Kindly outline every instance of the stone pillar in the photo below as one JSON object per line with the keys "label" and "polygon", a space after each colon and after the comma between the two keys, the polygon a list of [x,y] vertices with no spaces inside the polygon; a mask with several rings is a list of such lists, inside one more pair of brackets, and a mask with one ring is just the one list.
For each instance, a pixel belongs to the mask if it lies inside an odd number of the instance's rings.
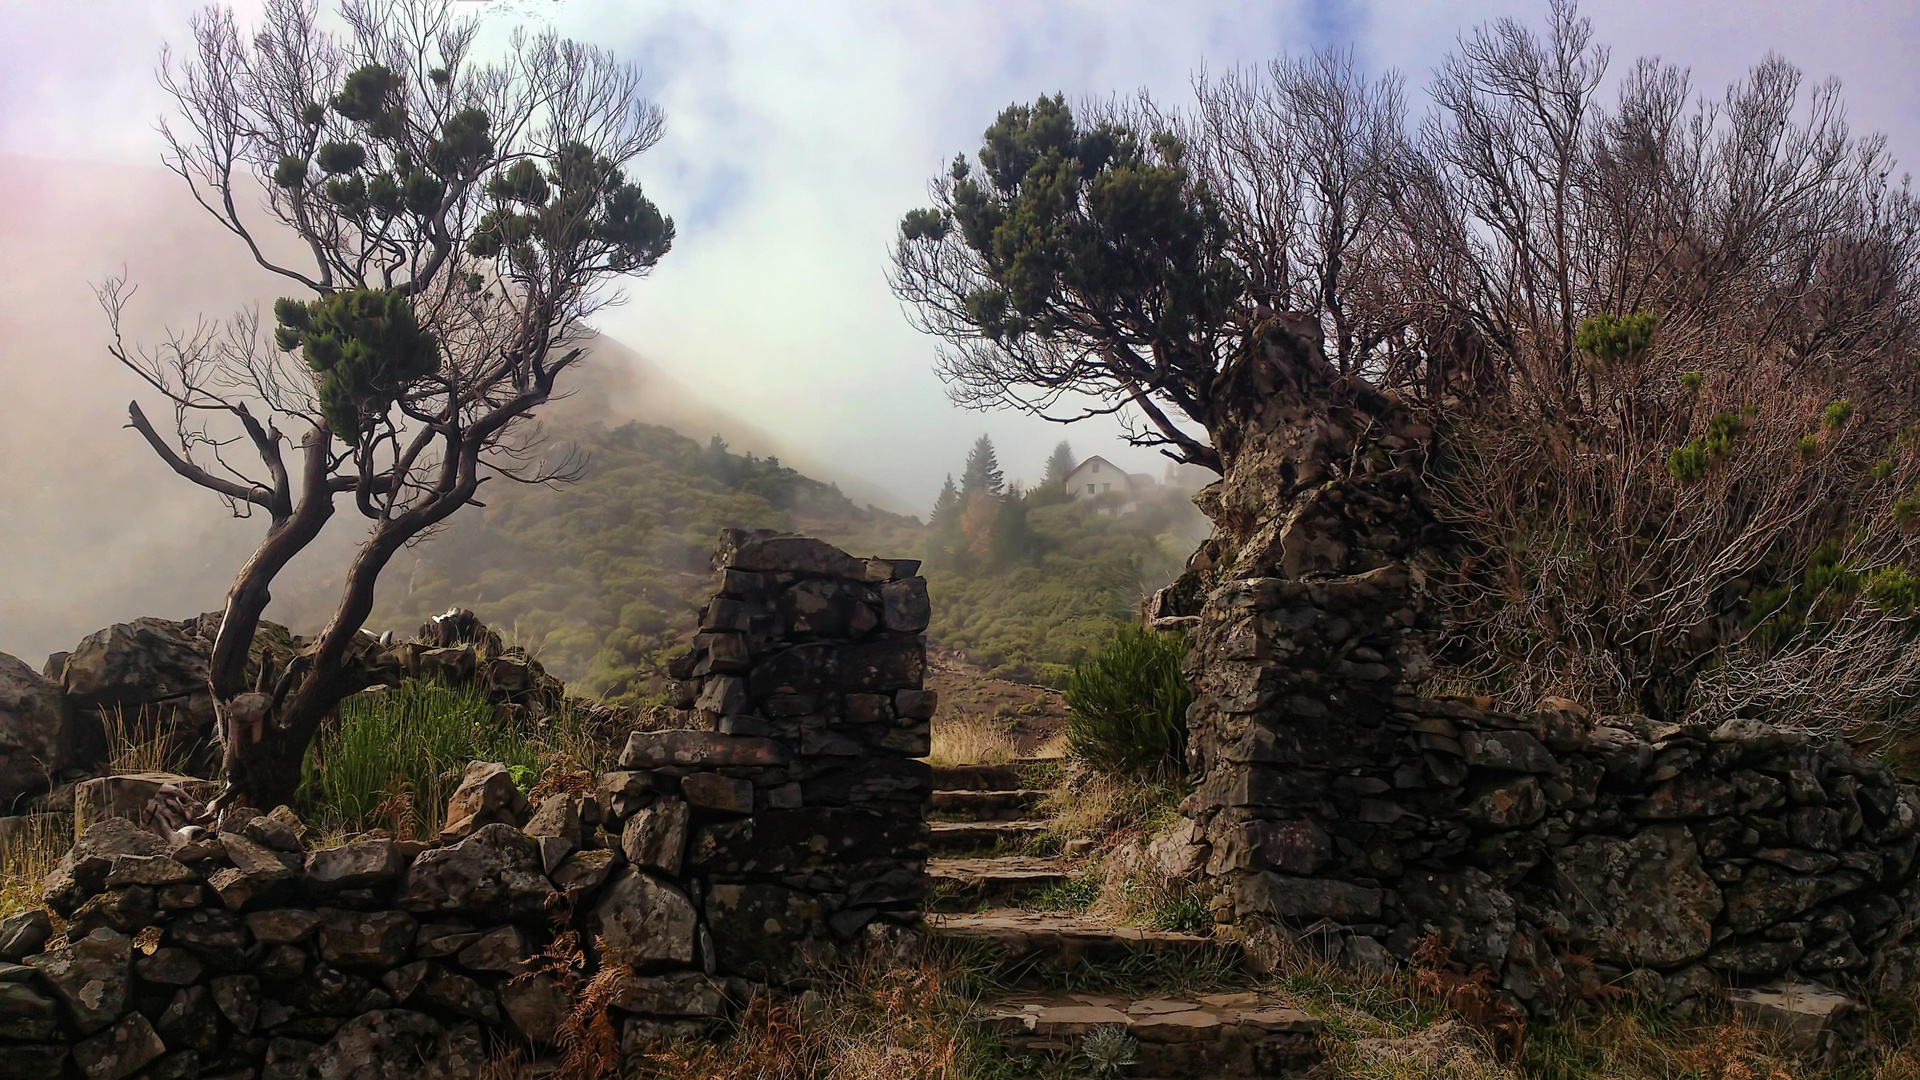
{"label": "stone pillar", "polygon": [[642,867],[655,858],[640,820],[684,821],[687,844],[679,865],[653,868],[679,880],[700,913],[702,945],[724,973],[782,985],[804,981],[810,968],[843,952],[874,923],[911,925],[925,891],[926,807],[931,781],[927,764],[934,696],[923,688],[929,602],[916,560],[857,559],[817,539],[729,530],[715,557],[719,589],[706,607],[692,652],[676,661],[684,730],[634,733],[622,756],[618,785],[647,789],[629,800],[622,836],[629,860]]}

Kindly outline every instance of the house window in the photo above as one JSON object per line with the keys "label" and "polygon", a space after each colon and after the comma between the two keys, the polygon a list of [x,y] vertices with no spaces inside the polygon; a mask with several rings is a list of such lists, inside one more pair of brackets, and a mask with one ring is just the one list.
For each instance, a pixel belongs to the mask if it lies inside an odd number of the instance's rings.
{"label": "house window", "polygon": [[1096,485],[1089,483],[1086,487],[1087,493],[1092,494],[1096,493]]}
{"label": "house window", "polygon": [[1101,488],[1102,491],[1110,491],[1112,484],[1104,484]]}

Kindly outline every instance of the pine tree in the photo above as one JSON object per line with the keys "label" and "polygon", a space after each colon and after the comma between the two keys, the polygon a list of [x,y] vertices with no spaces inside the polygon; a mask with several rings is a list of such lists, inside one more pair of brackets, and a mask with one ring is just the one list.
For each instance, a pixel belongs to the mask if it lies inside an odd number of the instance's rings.
{"label": "pine tree", "polygon": [[1051,491],[1063,490],[1066,479],[1076,466],[1077,462],[1069,442],[1063,440],[1056,445],[1047,461],[1040,489]]}
{"label": "pine tree", "polygon": [[957,516],[961,506],[961,497],[952,477],[949,473],[929,516],[928,525],[931,529],[942,530],[952,528],[957,522]]}
{"label": "pine tree", "polygon": [[975,443],[968,457],[962,476],[961,493],[964,502],[970,504],[975,495],[983,493],[997,499],[1003,496],[1005,491],[1004,476],[997,463],[997,458],[990,437],[983,434]]}

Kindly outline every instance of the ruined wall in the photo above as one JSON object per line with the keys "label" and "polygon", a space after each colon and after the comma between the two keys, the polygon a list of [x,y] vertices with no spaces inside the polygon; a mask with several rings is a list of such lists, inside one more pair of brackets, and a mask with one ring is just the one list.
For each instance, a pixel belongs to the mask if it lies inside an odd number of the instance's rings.
{"label": "ruined wall", "polygon": [[1449,558],[1423,498],[1421,471],[1431,434],[1391,398],[1331,380],[1306,392],[1288,377],[1317,352],[1309,331],[1280,333],[1233,374],[1243,391],[1225,478],[1197,499],[1218,526],[1188,577],[1158,599],[1157,616],[1193,627],[1189,760],[1199,788],[1186,804],[1196,857],[1219,886],[1215,914],[1256,942],[1304,935],[1361,967],[1411,959],[1422,938],[1437,933],[1460,963],[1487,968],[1508,994],[1544,1011],[1607,981],[1677,1000],[1784,976],[1891,986],[1912,978],[1916,831],[1920,800],[1881,766],[1833,739],[1810,739],[1746,721],[1710,730],[1653,723],[1641,717],[1591,718],[1570,703],[1550,700],[1530,716],[1502,716],[1467,701],[1418,697],[1436,617],[1428,580]]}
{"label": "ruined wall", "polygon": [[694,652],[683,661],[687,728],[633,733],[593,795],[558,791],[531,805],[499,764],[470,765],[433,844],[371,834],[317,850],[288,810],[173,831],[117,816],[94,822],[45,884],[45,903],[67,921],[56,947],[47,911],[0,920],[0,1076],[28,1078],[242,1076],[473,1076],[486,1058],[516,1047],[528,1058],[555,1053],[569,1016],[591,984],[626,1042],[696,1033],[767,985],[804,986],[816,965],[900,942],[924,892],[926,766],[907,757],[926,753],[933,696],[922,689],[927,594],[912,562],[854,559],[815,539],[730,533],[717,558],[721,586]]}

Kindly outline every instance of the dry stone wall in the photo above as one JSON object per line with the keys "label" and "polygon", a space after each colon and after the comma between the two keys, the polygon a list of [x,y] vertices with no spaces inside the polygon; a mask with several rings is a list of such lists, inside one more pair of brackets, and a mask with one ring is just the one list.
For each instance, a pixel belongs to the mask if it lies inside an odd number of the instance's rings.
{"label": "dry stone wall", "polygon": [[1362,968],[1410,960],[1431,935],[1462,965],[1487,969],[1507,996],[1542,1012],[1611,984],[1680,1001],[1784,978],[1891,987],[1914,979],[1918,797],[1881,765],[1834,739],[1811,738],[1749,720],[1706,729],[1625,717],[1591,717],[1572,703],[1550,699],[1528,716],[1501,715],[1473,701],[1419,696],[1439,613],[1427,582],[1450,558],[1424,501],[1423,466],[1432,434],[1393,399],[1333,380],[1304,392],[1289,379],[1314,368],[1313,327],[1295,326],[1248,356],[1232,375],[1243,392],[1225,477],[1196,499],[1217,527],[1185,578],[1156,599],[1155,615],[1193,628],[1189,757],[1198,788],[1185,807],[1192,826],[1189,855],[1218,885],[1215,916],[1257,943],[1304,935]]}
{"label": "dry stone wall", "polygon": [[372,833],[316,850],[291,812],[230,815],[209,830],[108,815],[92,823],[45,884],[45,907],[0,921],[0,1076],[12,1078],[341,1077],[475,1077],[484,1061],[512,1049],[531,1059],[554,1054],[589,986],[625,1042],[697,1033],[768,986],[804,987],[820,964],[906,943],[925,889],[927,767],[909,758],[926,752],[933,697],[922,689],[927,598],[913,562],[853,558],[817,540],[733,532],[717,558],[721,583],[694,651],[682,660],[686,728],[635,732],[592,794],[558,791],[531,803],[500,764],[474,762],[450,802],[446,827],[432,844]]}

